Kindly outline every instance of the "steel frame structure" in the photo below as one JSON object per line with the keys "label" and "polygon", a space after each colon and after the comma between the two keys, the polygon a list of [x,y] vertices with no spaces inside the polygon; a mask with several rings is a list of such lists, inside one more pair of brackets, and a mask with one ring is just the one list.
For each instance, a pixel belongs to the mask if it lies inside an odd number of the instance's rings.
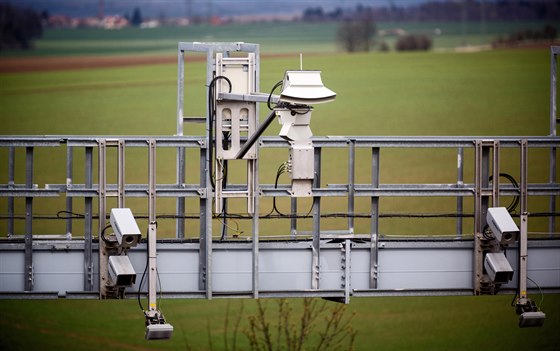
{"label": "steel frame structure", "polygon": [[[297,201],[291,200],[290,232],[280,239],[268,237],[259,231],[259,197],[290,197],[288,186],[259,183],[257,159],[247,184],[225,184],[225,189],[245,189],[251,181],[257,185],[251,200],[256,210],[251,216],[252,233],[245,241],[214,238],[210,165],[212,161],[210,123],[207,117],[184,117],[185,53],[202,52],[207,54],[207,84],[213,79],[215,53],[246,52],[255,53],[256,87],[258,92],[259,49],[257,44],[231,43],[180,43],[178,53],[177,135],[165,137],[141,136],[112,137],[98,136],[0,136],[0,147],[8,150],[8,183],[0,185],[0,196],[8,199],[7,232],[0,240],[0,297],[31,298],[103,298],[103,278],[107,271],[98,239],[107,219],[106,198],[117,197],[119,207],[124,206],[126,197],[147,198],[149,206],[150,230],[155,231],[154,223],[158,217],[155,207],[155,198],[176,198],[176,238],[158,241],[158,269],[163,296],[183,298],[320,296],[348,302],[351,296],[465,295],[489,293],[482,266],[483,250],[482,235],[487,207],[498,204],[499,196],[520,196],[522,231],[526,231],[531,209],[527,205],[527,198],[541,196],[550,197],[549,232],[555,232],[556,200],[560,193],[556,172],[557,150],[560,140],[556,135],[556,64],[559,47],[553,47],[551,53],[551,132],[549,136],[495,137],[352,137],[313,137],[316,175],[313,188],[312,229],[310,233],[298,231]],[[412,240],[383,238],[380,229],[380,199],[390,197],[452,197],[457,199],[456,231],[451,238],[416,237]],[[380,179],[381,159],[385,149],[453,149],[457,155],[457,182],[449,184],[383,184]],[[521,245],[525,259],[510,263],[519,272],[525,269],[544,292],[560,292],[560,240],[551,234],[549,238],[529,240]],[[84,203],[83,230],[73,228],[73,218],[66,218],[66,234],[44,235],[34,225],[33,204],[44,197],[66,197],[66,211],[71,212],[79,199]],[[66,149],[66,172],[64,182],[42,185],[34,184],[36,149]],[[321,166],[325,149],[347,149],[348,183],[324,185],[321,181]],[[146,148],[149,161],[147,184],[126,184],[124,174],[125,153],[130,148]],[[321,200],[330,197],[347,198],[347,226],[339,230],[322,230]],[[519,188],[495,181],[490,184],[488,176],[500,173],[500,153],[502,149],[519,149]],[[549,183],[530,183],[527,178],[528,152],[532,149],[550,149]],[[177,156],[175,184],[155,184],[157,170],[153,162],[158,149],[175,149]],[[198,199],[200,218],[199,236],[194,240],[185,237],[185,198]],[[369,199],[369,233],[355,233],[355,203],[358,198]],[[361,149],[370,151],[371,183],[356,183],[356,152]],[[186,183],[186,152],[190,148],[199,153],[198,183]],[[128,252],[137,273],[148,263],[148,244],[144,242]],[[106,147],[117,147],[117,184],[108,184],[105,176],[109,167],[106,157]],[[25,199],[24,234],[15,233],[14,201],[18,198]],[[473,234],[464,236],[464,201],[468,197],[474,201]],[[84,152],[84,184],[76,184],[73,176],[74,154]],[[25,183],[16,184],[16,152],[18,148],[25,149]],[[465,150],[472,150],[474,156],[474,183],[464,183]],[[287,142],[279,137],[261,137],[257,149],[286,148]],[[184,136],[184,123],[206,123],[206,136]],[[265,102],[269,94],[240,95],[221,93],[219,98]],[[500,289],[507,292],[526,282],[526,276],[519,276]],[[126,292],[146,291],[137,283]],[[521,255],[516,246],[509,249],[516,257]],[[94,213],[94,201],[98,204],[98,213]],[[96,173],[99,184],[93,184]],[[93,227],[97,219],[97,234]]]}

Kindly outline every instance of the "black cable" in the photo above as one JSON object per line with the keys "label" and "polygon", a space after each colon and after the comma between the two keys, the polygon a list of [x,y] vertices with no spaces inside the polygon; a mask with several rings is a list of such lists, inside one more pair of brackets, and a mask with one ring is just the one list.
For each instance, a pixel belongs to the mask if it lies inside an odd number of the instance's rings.
{"label": "black cable", "polygon": [[518,295],[517,290],[516,291],[516,292],[511,302],[511,306],[513,307],[517,304],[515,302]]}
{"label": "black cable", "polygon": [[232,84],[228,77],[222,76],[217,76],[213,78],[208,87],[208,95],[209,131],[209,146],[208,144],[209,152],[209,171],[211,184],[213,189],[215,189],[215,185],[214,181],[212,177],[213,171],[213,166],[214,152],[213,148],[214,136],[214,127],[216,111],[215,92],[215,84],[218,80],[223,79],[228,83],[229,87],[230,94],[232,90]]}
{"label": "black cable", "polygon": [[[386,213],[380,213],[378,218],[474,218],[474,213]],[[349,214],[345,212],[338,213],[325,213],[320,216],[323,218],[367,218],[372,216],[372,213],[367,213]],[[174,213],[165,213],[156,216],[157,219],[200,219],[200,213],[195,213],[178,215]],[[560,217],[560,212],[531,212],[528,217]],[[258,217],[262,219],[279,218],[306,218],[302,215],[292,215],[278,216],[262,214]],[[225,216],[225,218],[248,219],[252,219],[253,216],[237,213],[230,213]],[[53,215],[32,215],[32,219],[39,219],[68,220]],[[0,220],[8,219],[23,220],[29,218],[23,215],[0,215]],[[134,215],[136,219],[148,219],[150,216],[143,214]],[[212,216],[214,218],[224,218],[222,214]],[[99,216],[92,216],[93,220]]]}
{"label": "black cable", "polygon": [[69,211],[63,210],[57,212],[56,217],[60,219],[75,219],[73,218],[80,219],[85,218],[85,215]]}
{"label": "black cable", "polygon": [[[275,180],[274,188],[277,189],[280,175],[284,173],[287,169],[288,167],[287,162],[283,162],[278,168]],[[276,196],[274,196],[273,199],[273,205],[271,211],[265,216],[270,216],[271,214],[275,212],[279,214],[280,215],[284,216],[286,214],[281,213],[278,209],[276,205]]]}
{"label": "black cable", "polygon": [[[142,275],[141,280],[138,286],[137,295],[137,300],[141,310],[145,313],[145,311],[141,303],[140,294],[143,283],[149,264],[149,259],[148,254],[146,258],[146,263],[144,271]],[[147,230],[146,236],[150,235],[149,234],[149,227]],[[157,229],[157,222],[155,222],[156,226]]]}
{"label": "black cable", "polygon": [[[508,212],[512,213],[517,207],[519,203],[520,199],[520,195],[515,195],[510,204],[507,207]],[[505,178],[513,185],[515,189],[519,189],[519,185],[513,176],[510,175],[506,173],[499,173],[499,177],[501,177]],[[493,181],[493,176],[489,176],[489,181]]]}
{"label": "black cable", "polygon": [[278,82],[272,88],[267,100],[267,106],[269,110],[273,110],[275,108],[271,106],[271,102],[272,96],[274,92],[279,86],[283,85],[283,80],[282,80]]}
{"label": "black cable", "polygon": [[[223,218],[222,225],[222,232],[220,240],[224,240],[226,236],[227,228],[227,205],[226,198],[222,198],[222,212],[221,214]],[[222,189],[225,189],[227,184],[228,166],[228,164],[226,160],[223,167],[224,174],[223,175]]]}
{"label": "black cable", "polygon": [[[293,104],[286,104],[286,106],[285,107],[289,109],[292,115],[304,115],[308,113],[312,109],[311,106],[307,105]],[[304,111],[303,112],[299,112],[300,109],[304,109]]]}
{"label": "black cable", "polygon": [[141,290],[146,273],[148,268],[149,260],[150,259],[147,259],[144,271],[142,275],[141,280],[138,287],[137,294],[137,300],[140,308],[143,312],[145,311],[142,305],[140,296]]}
{"label": "black cable", "polygon": [[[162,310],[161,309],[161,303],[163,295],[163,291],[161,282],[159,272],[160,271],[156,268],[157,281],[159,285],[160,291],[158,302],[158,309]],[[156,288],[156,295],[157,293],[157,286]]]}
{"label": "black cable", "polygon": [[537,307],[540,311],[543,302],[544,300],[544,295],[542,290],[540,286],[533,280],[529,277],[527,275],[527,279],[533,283],[538,289],[541,295],[541,299],[539,305],[537,305]]}
{"label": "black cable", "polygon": [[[277,188],[280,175],[287,171],[288,167],[287,163],[282,163],[277,172],[276,178],[275,181],[275,188]],[[279,211],[277,207],[276,201],[276,197],[273,197],[273,211],[281,215],[285,215]]]}
{"label": "black cable", "polygon": [[489,229],[489,225],[485,225],[482,231],[482,233],[483,237],[487,240],[494,240],[495,238],[495,237],[491,231]]}
{"label": "black cable", "polygon": [[100,234],[100,238],[106,243],[110,243],[108,239],[105,236],[105,232],[110,226],[111,228],[111,224],[109,224],[105,226],[102,230]]}

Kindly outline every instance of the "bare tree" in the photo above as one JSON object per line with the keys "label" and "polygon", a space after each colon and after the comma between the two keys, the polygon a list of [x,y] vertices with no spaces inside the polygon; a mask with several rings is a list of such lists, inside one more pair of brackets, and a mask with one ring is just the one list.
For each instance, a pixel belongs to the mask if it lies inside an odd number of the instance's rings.
{"label": "bare tree", "polygon": [[257,299],[257,313],[248,317],[249,327],[244,333],[249,342],[251,350],[259,350],[272,351],[277,350],[300,351],[304,349],[315,350],[352,350],[357,332],[353,328],[351,322],[353,315],[347,316],[346,311],[346,306],[342,304],[330,305],[325,301],[320,302],[318,299],[304,298],[302,304],[302,310],[300,315],[296,315],[288,300],[284,299],[277,300],[277,318],[275,323],[272,322],[267,311],[268,305]]}
{"label": "bare tree", "polygon": [[374,43],[374,38],[376,31],[375,23],[372,16],[365,16],[361,18],[343,21],[337,31],[337,40],[344,50],[348,52],[352,52],[369,51]]}

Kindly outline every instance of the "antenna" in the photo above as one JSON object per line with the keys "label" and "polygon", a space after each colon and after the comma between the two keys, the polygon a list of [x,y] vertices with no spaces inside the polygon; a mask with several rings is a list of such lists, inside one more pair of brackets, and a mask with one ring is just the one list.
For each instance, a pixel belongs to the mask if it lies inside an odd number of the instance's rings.
{"label": "antenna", "polygon": [[300,70],[303,70],[303,55],[304,54],[300,53]]}

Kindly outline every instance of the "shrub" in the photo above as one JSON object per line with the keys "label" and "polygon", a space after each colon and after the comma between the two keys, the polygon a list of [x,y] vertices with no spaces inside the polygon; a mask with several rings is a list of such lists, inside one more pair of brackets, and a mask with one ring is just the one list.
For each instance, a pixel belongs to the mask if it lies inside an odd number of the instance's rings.
{"label": "shrub", "polygon": [[426,51],[431,49],[432,45],[432,38],[426,35],[420,35],[408,34],[410,35],[400,36],[395,45],[395,49],[398,51]]}

